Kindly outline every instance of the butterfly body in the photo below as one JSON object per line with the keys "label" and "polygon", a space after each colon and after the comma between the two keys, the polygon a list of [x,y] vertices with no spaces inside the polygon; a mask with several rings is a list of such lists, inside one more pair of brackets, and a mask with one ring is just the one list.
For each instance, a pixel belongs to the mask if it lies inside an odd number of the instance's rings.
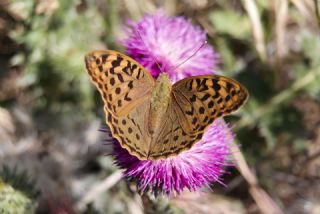
{"label": "butterfly body", "polygon": [[167,110],[170,103],[171,95],[172,85],[169,78],[167,74],[163,73],[165,74],[160,74],[156,82],[156,84],[152,92],[151,98],[150,101],[150,112],[149,123],[148,129],[150,134],[152,135],[160,128],[163,117],[165,114]]}
{"label": "butterfly body", "polygon": [[216,75],[205,75],[192,77],[181,80],[172,85],[167,74],[161,74],[155,81],[148,71],[136,61],[127,56],[117,52],[108,50],[109,51],[95,51],[86,55],[85,59],[87,71],[100,93],[105,104],[104,108],[106,116],[106,121],[111,130],[112,134],[119,142],[122,147],[128,150],[128,152],[142,160],[149,159],[155,160],[177,155],[183,151],[190,149],[195,143],[202,139],[203,134],[209,126],[215,119],[228,114],[236,110],[244,103],[248,96],[247,90],[239,83],[229,78]]}

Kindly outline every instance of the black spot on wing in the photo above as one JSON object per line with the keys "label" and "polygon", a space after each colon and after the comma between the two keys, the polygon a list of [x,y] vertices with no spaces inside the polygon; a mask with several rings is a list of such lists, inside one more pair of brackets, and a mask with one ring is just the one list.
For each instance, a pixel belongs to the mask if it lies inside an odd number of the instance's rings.
{"label": "black spot on wing", "polygon": [[189,98],[190,102],[194,103],[195,102],[197,98],[195,94],[194,93],[190,99]]}
{"label": "black spot on wing", "polygon": [[132,89],[133,87],[133,81],[130,81],[128,84],[129,89]]}
{"label": "black spot on wing", "polygon": [[129,97],[128,93],[126,93],[124,99],[124,100],[129,101],[133,100]]}
{"label": "black spot on wing", "polygon": [[113,61],[112,61],[111,65],[112,63],[112,67],[115,67],[113,68],[120,66],[121,62],[123,59],[121,56],[117,56],[117,59]]}
{"label": "black spot on wing", "polygon": [[123,83],[124,81],[124,80],[121,74],[117,73],[117,76],[120,82]]}
{"label": "black spot on wing", "polygon": [[101,55],[102,63],[105,64],[106,62],[107,57],[108,59],[108,54],[103,54]]}
{"label": "black spot on wing", "polygon": [[122,93],[121,92],[121,88],[119,87],[118,87],[115,89],[115,93],[118,94]]}
{"label": "black spot on wing", "polygon": [[209,97],[210,99],[210,94],[206,93],[201,99],[200,97],[201,101],[205,102],[203,101],[206,101]]}
{"label": "black spot on wing", "polygon": [[99,65],[98,68],[101,73],[103,70],[103,66],[101,65]]}
{"label": "black spot on wing", "polygon": [[110,78],[110,84],[113,86],[115,84],[115,80],[112,76],[112,78]]}

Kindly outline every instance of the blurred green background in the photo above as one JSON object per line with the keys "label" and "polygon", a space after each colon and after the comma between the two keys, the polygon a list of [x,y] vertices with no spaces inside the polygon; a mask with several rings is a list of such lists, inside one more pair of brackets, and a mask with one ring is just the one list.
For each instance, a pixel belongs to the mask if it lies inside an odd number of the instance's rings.
{"label": "blurred green background", "polygon": [[[272,204],[287,213],[320,213],[320,32],[319,28],[320,18],[318,0],[226,0],[168,0],[160,1],[136,0],[68,0],[0,0],[0,200],[0,210],[4,213],[58,213],[63,210],[67,213],[254,213],[267,212]],[[252,173],[256,175],[261,188],[268,194],[273,203],[265,204],[265,199],[255,195],[248,177],[244,171],[231,166],[224,179],[226,187],[214,185],[213,192],[202,195],[187,193],[179,198],[165,199],[141,198],[134,185],[123,180],[111,157],[102,156],[110,150],[100,142],[105,138],[97,129],[105,127],[101,100],[91,84],[84,69],[84,53],[96,49],[112,49],[124,51],[117,41],[125,37],[124,26],[128,19],[138,20],[146,13],[153,13],[161,8],[169,15],[185,16],[208,32],[208,41],[221,56],[220,70],[222,74],[237,79],[247,87],[250,93],[250,100],[238,114],[225,118],[232,124],[242,151]]]}

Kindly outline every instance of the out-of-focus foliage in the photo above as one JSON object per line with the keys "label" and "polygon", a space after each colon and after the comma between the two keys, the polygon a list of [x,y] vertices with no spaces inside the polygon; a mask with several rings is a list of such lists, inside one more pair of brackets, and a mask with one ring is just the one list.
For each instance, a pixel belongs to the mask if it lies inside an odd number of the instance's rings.
{"label": "out-of-focus foliage", "polygon": [[5,214],[24,213],[34,213],[36,209],[36,206],[32,200],[30,199],[25,195],[19,191],[4,183],[3,184],[0,180],[0,209],[1,213]]}
{"label": "out-of-focus foliage", "polygon": [[76,1],[49,1],[47,6],[45,1],[38,4],[34,1],[17,1],[12,4],[10,8],[14,11],[18,10],[25,13],[24,24],[16,31],[12,32],[12,38],[19,44],[23,45],[21,52],[17,53],[12,60],[13,65],[24,65],[24,73],[21,81],[22,87],[37,86],[34,90],[38,107],[43,108],[53,107],[54,109],[63,108],[71,104],[68,108],[83,107],[88,109],[92,104],[89,98],[92,94],[87,79],[83,74],[83,55],[92,47],[103,46],[100,38],[104,32],[104,22],[102,16],[95,16],[98,13],[97,8],[90,5],[82,5]]}
{"label": "out-of-focus foliage", "polygon": [[[238,114],[225,118],[232,124],[247,160],[257,173],[260,183],[282,209],[289,213],[319,213],[320,183],[320,57],[319,17],[316,13],[316,0],[272,0],[184,1],[74,0],[67,1],[49,0],[0,0],[0,165],[10,167],[2,171],[0,189],[20,198],[32,208],[37,204],[37,211],[45,213],[59,211],[86,213],[143,213],[142,207],[163,213],[195,212],[196,206],[191,208],[174,200],[168,202],[150,201],[136,193],[135,186],[120,180],[111,157],[101,156],[110,149],[101,143],[105,137],[96,130],[104,126],[101,100],[93,89],[85,72],[83,58],[86,52],[96,49],[122,49],[117,41],[125,36],[124,25],[128,19],[137,19],[147,12],[151,13],[161,8],[170,15],[184,15],[208,31],[208,40],[220,55],[221,73],[239,80],[250,90],[250,100]],[[213,194],[226,194],[224,201],[235,200],[242,205],[238,212],[257,213],[258,208],[251,198],[249,188],[233,168],[229,168],[234,173],[225,176],[226,188],[217,188]],[[13,172],[16,166],[19,172],[25,171],[35,184],[27,192],[39,190],[39,197],[26,194],[7,172]],[[213,201],[209,195],[200,207],[206,207],[208,214],[213,210],[224,210],[222,201]],[[0,210],[6,208],[5,201],[0,200]],[[195,199],[186,196],[186,201]],[[232,203],[226,203],[230,209]]]}
{"label": "out-of-focus foliage", "polygon": [[5,165],[4,165],[2,170],[0,172],[0,177],[2,182],[8,184],[14,188],[20,190],[18,191],[24,192],[24,194],[31,198],[35,198],[39,195],[38,194],[37,190],[33,189],[35,188],[33,185],[34,182],[30,179],[25,171],[23,172],[18,172],[17,168],[10,169],[10,168]]}
{"label": "out-of-focus foliage", "polygon": [[4,166],[0,173],[0,209],[1,213],[8,214],[13,213],[11,214],[18,213],[34,213],[36,209],[37,205],[36,199],[38,194],[33,185],[29,180],[25,172],[21,173],[17,172],[16,168],[12,169],[8,168],[9,167]]}

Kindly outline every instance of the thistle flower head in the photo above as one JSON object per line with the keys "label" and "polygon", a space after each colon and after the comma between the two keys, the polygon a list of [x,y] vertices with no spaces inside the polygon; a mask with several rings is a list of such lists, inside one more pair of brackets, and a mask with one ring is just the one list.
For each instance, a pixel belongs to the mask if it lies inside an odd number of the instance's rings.
{"label": "thistle flower head", "polygon": [[[121,167],[125,169],[124,175],[129,178],[136,180],[141,191],[151,190],[155,193],[162,192],[169,195],[177,193],[181,193],[185,188],[193,191],[205,186],[209,186],[212,181],[221,181],[221,175],[225,172],[224,167],[230,164],[229,158],[229,147],[233,140],[233,135],[223,120],[217,120],[214,124],[209,127],[203,136],[202,140],[196,143],[190,150],[180,153],[179,155],[159,160],[140,160],[134,156],[132,156],[115,141],[114,146],[114,155],[116,163]],[[127,54],[139,62],[148,69],[155,78],[163,71],[168,73],[172,82],[175,82],[186,77],[207,74],[212,74],[216,63],[217,55],[209,45],[204,45],[192,58],[188,59],[202,45],[205,40],[205,33],[198,27],[192,25],[191,22],[181,17],[166,17],[161,11],[153,15],[146,15],[139,23],[130,22],[127,31],[130,32],[128,38],[122,41],[126,48]],[[187,59],[189,60],[177,68],[172,70],[172,68],[182,62]],[[157,67],[156,63],[160,64],[161,70]]]}
{"label": "thistle flower head", "polygon": [[204,74],[212,74],[217,62],[218,55],[215,53],[210,45],[204,43],[206,40],[206,33],[198,26],[191,25],[191,21],[181,17],[166,17],[163,12],[159,11],[154,15],[147,15],[138,22],[129,21],[128,28],[126,28],[127,34],[129,37],[120,42],[125,46],[127,54],[132,57],[148,69],[155,78],[163,71],[168,73],[172,81],[175,82],[186,77]]}
{"label": "thistle flower head", "polygon": [[212,125],[204,135],[201,141],[197,143],[189,150],[172,157],[166,159],[154,160],[140,160],[134,156],[132,156],[116,142],[114,145],[114,155],[117,163],[121,168],[125,169],[125,176],[137,181],[139,190],[144,191],[149,189],[153,192],[161,192],[169,195],[182,192],[186,188],[192,191],[194,191],[203,186],[208,186],[212,181],[221,182],[220,177],[225,172],[223,168],[229,164],[227,158],[229,154],[229,147],[233,140],[233,136],[227,126],[222,120],[218,120]]}

